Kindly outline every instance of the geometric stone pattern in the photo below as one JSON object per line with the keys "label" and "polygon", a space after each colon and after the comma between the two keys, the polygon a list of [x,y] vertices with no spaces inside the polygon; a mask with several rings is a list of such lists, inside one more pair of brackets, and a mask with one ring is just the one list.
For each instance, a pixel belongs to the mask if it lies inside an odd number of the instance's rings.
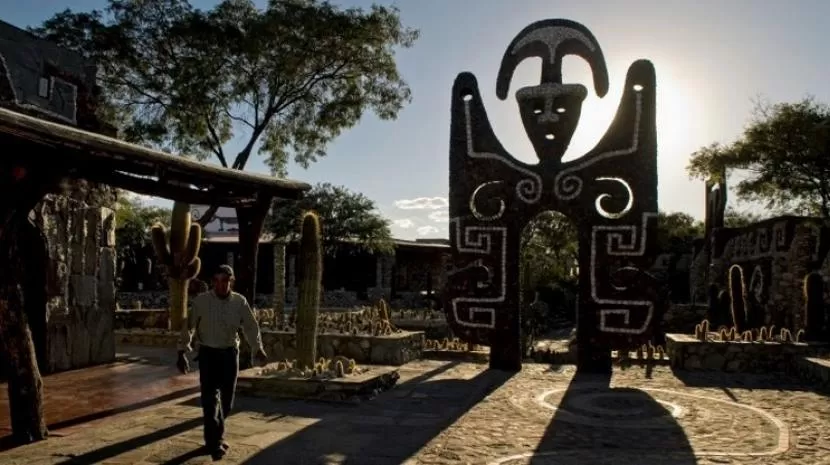
{"label": "geometric stone pattern", "polygon": [[[711,387],[687,387],[666,368],[656,366],[649,377],[640,367],[614,371],[609,385],[596,382],[597,377],[573,380],[574,368],[555,370],[540,364],[525,364],[523,371],[512,376],[486,371],[483,365],[423,360],[401,367],[401,378],[396,387],[373,400],[352,406],[240,398],[228,425],[227,438],[232,447],[223,463],[254,465],[260,464],[441,465],[471,464],[536,465],[704,465],[728,463],[767,465],[812,465],[826,463],[830,447],[830,403],[825,396],[812,392],[810,386],[784,377],[738,374],[688,373],[683,376],[688,385]],[[191,396],[56,432],[61,437],[0,453],[0,464],[111,463],[154,464],[169,463],[191,464],[210,463],[210,458],[191,453],[201,444],[201,410]]]}
{"label": "geometric stone pattern", "polygon": [[520,32],[506,50],[497,79],[496,96],[505,101],[515,69],[527,58],[542,58],[541,84],[517,89],[516,96],[523,125],[539,160],[535,165],[522,162],[505,150],[491,127],[474,74],[459,73],[452,88],[449,182],[450,238],[454,264],[447,280],[445,309],[455,334],[466,341],[493,346],[490,366],[514,370],[521,366],[519,299],[519,261],[522,230],[540,213],[552,210],[565,214],[576,225],[579,239],[579,306],[577,332],[580,358],[606,360],[611,348],[631,347],[650,341],[655,322],[662,317],[662,304],[654,277],[643,271],[654,263],[657,208],[656,83],[654,67],[648,60],[638,60],[629,67],[615,120],[593,150],[571,161],[562,161],[578,122],[588,89],[580,84],[562,83],[562,58],[574,54],[587,62],[593,74],[594,91],[603,98],[609,86],[605,60],[595,37],[582,25],[569,20],[555,19],[535,22]]}

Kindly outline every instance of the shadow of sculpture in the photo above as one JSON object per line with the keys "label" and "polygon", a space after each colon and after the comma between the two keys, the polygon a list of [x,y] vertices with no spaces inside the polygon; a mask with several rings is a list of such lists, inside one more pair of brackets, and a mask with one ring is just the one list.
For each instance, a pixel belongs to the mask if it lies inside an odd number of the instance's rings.
{"label": "shadow of sculpture", "polygon": [[610,385],[610,376],[606,374],[593,374],[577,373],[565,391],[549,391],[539,400],[542,405],[554,410],[554,415],[535,451],[500,461],[498,465],[514,465],[530,463],[536,465],[579,465],[583,464],[600,465],[618,465],[622,463],[635,463],[639,465],[692,465],[697,463],[694,453],[682,426],[678,423],[676,416],[682,414],[681,407],[663,401],[646,389],[617,388]]}

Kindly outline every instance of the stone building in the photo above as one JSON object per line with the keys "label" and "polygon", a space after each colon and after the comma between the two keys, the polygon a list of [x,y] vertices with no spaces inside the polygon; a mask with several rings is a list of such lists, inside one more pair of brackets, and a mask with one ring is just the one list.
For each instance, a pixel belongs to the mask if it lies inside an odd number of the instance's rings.
{"label": "stone building", "polygon": [[[447,240],[394,240],[394,254],[384,256],[367,253],[345,244],[337,256],[324,258],[323,286],[324,290],[322,305],[328,307],[351,307],[370,303],[383,296],[395,307],[420,308],[430,305],[432,299],[437,298],[444,284],[446,266],[450,251]],[[273,307],[273,297],[276,285],[275,277],[282,275],[286,292],[286,306],[295,305],[297,288],[297,243],[275,244],[268,235],[263,235],[259,246],[255,304],[261,308]],[[209,272],[221,264],[234,265],[239,256],[236,232],[226,231],[220,233],[207,231],[199,254],[203,264],[199,279],[210,282]],[[142,308],[167,308],[167,294],[161,269],[154,268],[152,276],[147,276],[139,291],[137,283],[124,283],[118,294],[119,306],[124,309],[136,307],[136,301],[141,302]],[[275,268],[275,251],[279,252],[281,247],[285,255],[284,270]]]}
{"label": "stone building", "polygon": [[[115,344],[112,330],[115,306],[115,284],[114,213],[105,205],[111,205],[114,195],[111,189],[80,182],[70,184],[64,196],[48,196],[32,212],[31,219],[42,235],[30,242],[33,272],[26,287],[43,292],[27,292],[27,295],[43,296],[44,302],[26,302],[26,309],[41,372],[53,372],[109,362],[115,360]],[[37,38],[25,31],[0,21],[0,106],[30,116],[99,133],[113,134],[115,130],[99,123],[95,115],[95,66],[79,55]]]}
{"label": "stone building", "polygon": [[819,271],[827,282],[830,277],[830,230],[816,218],[792,216],[781,216],[768,219],[740,228],[725,228],[723,218],[726,202],[726,185],[707,185],[706,228],[706,237],[693,259],[690,272],[690,291],[696,302],[706,304],[710,287],[713,283],[720,290],[726,289],[729,269],[732,265],[740,265],[743,270],[746,291],[749,297],[759,304],[756,311],[763,311],[763,315],[749,316],[756,321],[796,330],[804,328],[804,312],[803,279],[810,272]]}

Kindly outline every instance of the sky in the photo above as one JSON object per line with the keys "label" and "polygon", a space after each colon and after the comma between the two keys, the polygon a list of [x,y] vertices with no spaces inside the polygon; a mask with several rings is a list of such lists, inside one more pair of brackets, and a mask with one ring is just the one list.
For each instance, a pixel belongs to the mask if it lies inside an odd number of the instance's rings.
{"label": "sky", "polygon": [[[692,152],[713,142],[729,143],[739,137],[751,114],[755,99],[761,97],[771,102],[796,101],[810,95],[830,104],[830,62],[827,58],[826,18],[830,18],[830,2],[819,0],[794,0],[787,2],[736,0],[569,0],[377,0],[373,3],[399,6],[404,24],[419,29],[422,35],[414,47],[397,53],[398,69],[413,91],[413,100],[394,121],[381,121],[370,113],[330,145],[327,156],[306,169],[291,164],[288,177],[312,183],[328,182],[361,192],[376,202],[382,214],[391,220],[393,236],[405,239],[448,236],[447,198],[451,85],[459,72],[470,71],[476,74],[491,123],[502,144],[515,158],[532,163],[536,157],[521,125],[513,93],[517,88],[538,83],[540,62],[527,59],[516,71],[508,100],[500,101],[495,95],[495,79],[505,48],[519,31],[532,22],[552,18],[568,18],[586,25],[599,40],[608,66],[611,91],[602,99],[588,92],[579,126],[564,160],[574,159],[591,149],[608,127],[618,105],[627,68],[636,59],[647,58],[655,64],[657,79],[659,201],[661,210],[685,212],[703,218],[703,182],[689,179],[685,169]],[[82,11],[104,7],[107,0],[0,0],[0,18],[21,27],[35,25],[64,8]],[[567,57],[563,70],[564,80],[592,87],[588,64],[575,57]],[[372,0],[344,0],[332,2],[345,6],[370,6]],[[248,164],[251,171],[269,172],[260,160]],[[191,0],[195,7],[209,8],[216,2],[209,0]],[[239,148],[231,142],[226,151]]]}

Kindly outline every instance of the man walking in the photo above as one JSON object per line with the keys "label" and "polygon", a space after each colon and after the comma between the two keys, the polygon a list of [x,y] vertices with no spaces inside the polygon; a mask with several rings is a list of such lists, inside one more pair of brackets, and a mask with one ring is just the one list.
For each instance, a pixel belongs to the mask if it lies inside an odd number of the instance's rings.
{"label": "man walking", "polygon": [[225,419],[229,416],[233,404],[239,368],[239,344],[238,329],[242,329],[259,364],[265,363],[267,356],[262,346],[261,334],[253,312],[244,296],[231,290],[234,279],[233,269],[227,265],[221,265],[213,275],[213,290],[199,294],[194,298],[180,342],[177,366],[182,373],[189,372],[190,366],[186,355],[191,352],[194,339],[199,343],[198,361],[201,390],[201,401],[204,419],[204,434],[205,444],[213,459],[218,461],[227,453],[229,446],[224,440]]}

